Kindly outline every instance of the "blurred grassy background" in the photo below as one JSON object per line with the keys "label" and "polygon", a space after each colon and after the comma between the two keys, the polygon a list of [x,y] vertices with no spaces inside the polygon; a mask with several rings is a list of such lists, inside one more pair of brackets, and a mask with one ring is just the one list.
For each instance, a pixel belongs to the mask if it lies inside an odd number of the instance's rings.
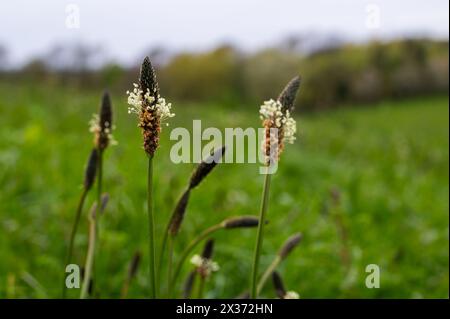
{"label": "blurred grassy background", "polygon": [[[294,232],[302,231],[305,239],[280,268],[288,290],[297,290],[303,298],[381,297],[386,298],[447,298],[449,285],[449,221],[448,178],[449,150],[448,93],[430,90],[428,96],[396,100],[397,94],[384,93],[360,102],[353,95],[340,98],[341,86],[330,89],[332,75],[326,65],[335,60],[324,55],[314,58],[328,61],[313,66],[321,69],[321,77],[305,74],[296,115],[299,132],[297,143],[286,147],[278,173],[274,177],[262,264],[267,265],[285,239]],[[114,135],[120,144],[107,150],[103,187],[112,197],[101,223],[96,285],[101,297],[118,297],[128,264],[136,249],[146,253],[146,158],[141,148],[141,137],[134,117],[127,114],[126,97],[120,83],[136,81],[137,72],[129,71],[133,78],[119,72],[117,83],[99,79],[100,73],[86,75],[89,80],[78,85],[63,82],[84,79],[67,73],[27,74],[27,79],[8,73],[0,83],[0,261],[0,297],[59,297],[68,236],[81,188],[84,166],[93,142],[86,123],[99,106],[101,90],[85,88],[91,83],[111,86],[117,129]],[[222,91],[203,97],[189,85],[214,93],[215,83],[223,89],[236,82],[233,77],[229,82],[205,75],[205,83],[196,83],[197,77],[185,79],[187,87],[179,86],[181,81],[174,72],[189,74],[186,61],[161,71],[161,91],[172,98],[176,115],[170,126],[192,128],[192,119],[202,119],[202,127],[259,127],[258,104],[279,92],[285,79],[293,74],[287,64],[254,62],[253,72],[273,68],[254,76],[257,82],[243,81],[259,92],[247,99],[228,95],[221,99]],[[258,164],[221,164],[193,194],[176,248],[179,252],[190,238],[206,227],[234,215],[257,214],[263,178],[258,173]],[[207,297],[235,297],[248,286],[255,229],[217,232],[215,258],[222,268],[207,284]],[[170,161],[169,127],[163,130],[161,146],[155,159],[156,210],[159,238],[177,199],[189,179],[193,164],[174,165]],[[147,261],[145,257],[136,280],[130,290],[130,297],[145,297],[147,290]],[[365,288],[365,266],[373,263],[381,266],[381,289]],[[83,265],[87,242],[85,214],[77,239],[76,261]],[[306,109],[323,109],[332,105],[346,107],[319,113],[302,113]],[[269,283],[262,294],[267,297],[275,297]],[[219,73],[234,69],[215,62],[211,66],[222,68]],[[345,68],[334,73],[347,80],[349,74]],[[400,85],[411,85],[410,76],[405,75]],[[340,194],[340,203],[333,203],[332,192]],[[349,253],[349,263],[342,259],[342,251]],[[275,71],[286,66],[286,70],[278,78]],[[342,241],[341,230],[347,234],[348,240]],[[351,81],[361,84],[357,73]],[[379,83],[393,83],[390,76]],[[85,211],[94,200],[91,193]],[[349,58],[357,67],[357,59]],[[201,70],[192,74],[204,74]]]}

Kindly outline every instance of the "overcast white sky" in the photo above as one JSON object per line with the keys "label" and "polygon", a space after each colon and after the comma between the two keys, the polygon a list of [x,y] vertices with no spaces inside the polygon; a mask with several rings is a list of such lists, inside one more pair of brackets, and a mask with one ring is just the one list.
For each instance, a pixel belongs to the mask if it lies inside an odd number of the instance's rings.
{"label": "overcast white sky", "polygon": [[[207,49],[223,42],[231,42],[244,49],[251,50],[273,44],[285,35],[314,31],[327,34],[338,34],[355,41],[365,40],[375,37],[388,37],[409,34],[425,34],[436,37],[448,38],[449,27],[449,2],[445,0],[379,0],[375,1],[355,0],[315,0],[311,1],[289,0],[164,0],[157,1],[131,0],[124,1],[90,0],[67,1],[55,0],[0,0],[0,44],[6,45],[11,59],[15,62],[22,62],[31,56],[42,54],[55,44],[80,41],[90,44],[101,44],[107,51],[110,56],[126,63],[133,62],[149,47],[162,46],[175,50],[198,50]],[[79,28],[68,28],[65,23],[69,15],[77,12],[66,12],[67,4],[76,4],[79,9]],[[373,29],[366,26],[370,4],[376,5],[379,9],[380,27]]]}

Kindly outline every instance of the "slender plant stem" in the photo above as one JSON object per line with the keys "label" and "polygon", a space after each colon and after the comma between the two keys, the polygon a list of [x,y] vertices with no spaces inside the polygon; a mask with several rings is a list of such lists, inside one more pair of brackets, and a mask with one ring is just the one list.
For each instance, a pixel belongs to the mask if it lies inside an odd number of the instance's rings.
{"label": "slender plant stem", "polygon": [[89,223],[89,239],[87,256],[85,266],[85,273],[84,275],[80,299],[85,299],[87,296],[90,284],[90,282],[95,253],[96,231],[97,226],[96,225],[95,216],[90,216]]}
{"label": "slender plant stem", "polygon": [[[158,267],[156,271],[157,275],[157,279],[161,278],[160,277],[160,273],[164,259],[164,255],[166,251],[165,249],[167,244],[168,237],[172,219],[170,218],[167,223],[163,237],[159,254],[158,263]],[[158,284],[158,289],[160,288]],[[185,192],[190,190],[188,189]]]}
{"label": "slender plant stem", "polygon": [[181,271],[182,266],[184,262],[187,258],[191,252],[201,241],[207,237],[212,233],[222,228],[223,228],[222,224],[217,224],[210,227],[205,230],[198,236],[193,240],[190,243],[187,247],[183,252],[179,260],[175,269],[175,271],[170,284],[170,290],[173,291],[174,286],[177,279]]}
{"label": "slender plant stem", "polygon": [[[163,263],[164,256],[165,250],[167,243],[169,230],[170,220],[169,221],[164,232],[163,239],[161,245],[158,261],[158,267],[156,270],[156,274],[157,280],[159,281],[161,271]],[[158,282],[157,285],[158,293],[160,288],[160,283]]]}
{"label": "slender plant stem", "polygon": [[[82,211],[84,204],[88,191],[88,189],[84,188],[79,201],[78,205],[74,222],[72,228],[70,236],[69,247],[64,267],[65,267],[71,263],[72,259],[75,237],[78,227]],[[66,277],[64,275],[63,286],[63,291],[62,298],[65,299],[66,297],[67,289],[65,281]]]}
{"label": "slender plant stem", "polygon": [[265,271],[262,276],[257,286],[257,294],[259,295],[266,282],[281,262],[281,258],[277,255],[275,259],[273,261]]}
{"label": "slender plant stem", "polygon": [[202,299],[203,297],[203,293],[205,284],[205,280],[206,281],[204,276],[200,276],[200,280],[198,289],[198,293],[197,297],[198,299]]}
{"label": "slender plant stem", "polygon": [[85,267],[85,275],[83,280],[83,284],[80,298],[84,300],[87,296],[91,280],[93,276],[93,271],[95,274],[95,264],[96,244],[98,240],[99,232],[98,221],[100,217],[101,211],[102,180],[103,153],[101,149],[97,149],[98,154],[97,167],[97,200],[96,205],[95,216],[89,216],[89,237],[88,250]]}
{"label": "slender plant stem", "polygon": [[[98,155],[97,176],[97,203],[94,221],[95,229],[95,233],[97,246],[100,241],[99,220],[100,220],[102,201],[102,191],[103,161],[103,152],[99,147],[97,150]],[[98,247],[94,246],[93,266],[93,277],[96,277],[97,273],[97,267],[95,262],[96,252],[98,255]],[[97,285],[98,281],[97,280],[93,282]]]}
{"label": "slender plant stem", "polygon": [[149,156],[148,159],[148,185],[147,202],[148,216],[149,238],[149,269],[150,291],[150,295],[151,299],[157,298],[156,285],[155,259],[155,244],[154,223],[153,200],[153,157]]}
{"label": "slender plant stem", "polygon": [[172,296],[172,286],[170,285],[171,281],[172,272],[173,256],[173,243],[174,239],[171,235],[168,239],[168,283],[168,297],[171,298]]}
{"label": "slender plant stem", "polygon": [[269,174],[269,167],[267,166],[265,177],[261,203],[259,220],[257,232],[257,236],[255,248],[252,268],[252,272],[250,294],[250,298],[254,300],[257,296],[257,276],[259,263],[263,241],[265,218],[268,206],[270,186],[271,174]]}

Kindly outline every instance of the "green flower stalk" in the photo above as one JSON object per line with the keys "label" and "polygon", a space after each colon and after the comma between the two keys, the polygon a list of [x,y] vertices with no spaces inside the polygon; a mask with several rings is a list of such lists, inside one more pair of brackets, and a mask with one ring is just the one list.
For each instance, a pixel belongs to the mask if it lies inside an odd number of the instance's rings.
{"label": "green flower stalk", "polygon": [[[81,194],[75,217],[70,236],[68,252],[66,259],[65,266],[71,264],[72,260],[75,239],[81,215],[85,201],[86,197],[88,193],[95,181],[97,166],[98,154],[96,149],[94,148],[91,152],[86,166],[83,186],[83,190]],[[63,300],[66,296],[67,290],[66,284],[64,278],[63,287]]]}
{"label": "green flower stalk", "polygon": [[99,229],[98,224],[103,205],[102,204],[103,160],[103,154],[108,146],[116,144],[112,132],[114,128],[112,123],[113,117],[111,100],[108,92],[104,92],[100,107],[99,114],[94,114],[93,118],[90,123],[90,130],[94,135],[94,142],[97,154],[97,197],[95,217],[89,216],[89,234],[88,253],[85,266],[85,273],[82,290],[80,298],[85,299],[87,296],[95,262],[95,258],[96,244],[98,240]]}
{"label": "green flower stalk", "polygon": [[271,166],[275,163],[279,161],[281,153],[284,149],[284,142],[293,143],[295,140],[296,126],[296,122],[291,116],[294,106],[295,97],[300,85],[300,77],[295,77],[285,87],[276,101],[272,100],[266,101],[260,108],[260,115],[265,131],[265,139],[262,148],[265,159],[266,169],[260,211],[260,222],[258,227],[253,260],[250,284],[250,297],[253,299],[257,297],[257,281],[259,261],[261,253],[264,235],[264,222],[266,218],[269,200],[271,176]]}
{"label": "green flower stalk", "polygon": [[287,258],[287,257],[291,252],[300,242],[302,238],[301,233],[297,233],[289,237],[280,249],[273,261],[266,270],[262,276],[257,286],[257,294],[260,293],[270,275],[274,273],[275,270],[282,261]]}
{"label": "green flower stalk", "polygon": [[206,159],[198,165],[191,176],[188,186],[181,196],[173,212],[165,231],[161,247],[159,258],[159,263],[157,273],[159,278],[167,242],[169,240],[168,259],[168,273],[169,297],[171,294],[171,284],[170,286],[172,272],[173,250],[173,244],[176,237],[180,230],[186,211],[191,191],[199,185],[210,173],[219,162],[225,152],[225,146],[217,149]]}
{"label": "green flower stalk", "polygon": [[148,57],[146,57],[141,66],[139,84],[133,84],[134,87],[132,91],[127,91],[129,107],[127,112],[137,114],[139,118],[139,123],[138,125],[141,129],[143,136],[143,148],[147,155],[148,159],[147,192],[147,205],[148,219],[149,241],[149,274],[150,296],[152,299],[157,298],[156,262],[155,253],[155,220],[153,208],[153,161],[155,153],[159,145],[159,138],[161,130],[161,124],[165,119],[173,117],[175,114],[171,113],[171,104],[166,102],[159,94],[159,87],[156,78],[156,73]]}
{"label": "green flower stalk", "polygon": [[170,284],[171,286],[171,290],[172,292],[174,288],[183,265],[189,255],[195,248],[200,243],[207,238],[212,234],[221,229],[225,230],[245,228],[250,228],[257,227],[259,222],[257,216],[237,216],[239,217],[234,217],[223,220],[222,222],[214,225],[206,229],[190,242],[184,250],[181,255],[178,262]]}

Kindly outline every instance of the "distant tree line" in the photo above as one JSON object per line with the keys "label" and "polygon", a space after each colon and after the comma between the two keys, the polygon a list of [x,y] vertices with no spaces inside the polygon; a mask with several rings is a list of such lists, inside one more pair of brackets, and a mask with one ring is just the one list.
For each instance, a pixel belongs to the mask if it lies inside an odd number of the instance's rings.
{"label": "distant tree line", "polygon": [[[348,103],[361,103],[372,102],[386,98],[397,98],[429,94],[448,93],[449,79],[449,42],[426,39],[406,39],[387,42],[373,42],[359,45],[353,44],[342,44],[325,47],[307,54],[301,53],[293,42],[274,48],[267,49],[251,54],[246,54],[231,46],[223,46],[208,52],[196,53],[181,53],[165,59],[163,51],[155,50],[151,52],[157,65],[160,84],[165,95],[172,100],[207,101],[219,101],[225,103],[258,103],[275,95],[286,82],[295,74],[301,74],[303,81],[298,101],[302,110],[321,110]],[[0,66],[0,79],[9,79],[13,81],[36,81],[58,85],[67,85],[94,88],[110,87],[114,90],[127,90],[129,84],[134,78],[138,67],[126,68],[118,64],[110,63],[98,68],[92,67],[101,55],[98,49],[77,47],[65,52],[64,48],[54,49],[45,57],[31,61],[20,70],[6,71]],[[5,50],[0,48],[0,65],[6,58]]]}

